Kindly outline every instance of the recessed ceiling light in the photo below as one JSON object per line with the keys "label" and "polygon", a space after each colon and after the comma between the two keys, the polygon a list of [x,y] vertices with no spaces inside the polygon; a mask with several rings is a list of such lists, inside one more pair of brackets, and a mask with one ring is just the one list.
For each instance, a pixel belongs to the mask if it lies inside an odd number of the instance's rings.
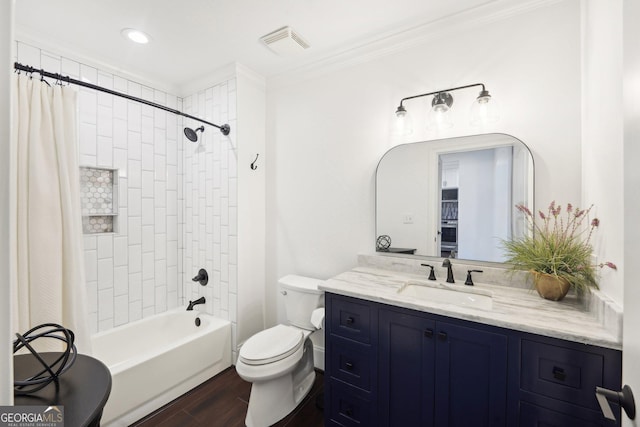
{"label": "recessed ceiling light", "polygon": [[123,36],[132,41],[139,44],[147,44],[151,39],[149,35],[141,31],[129,28],[126,28],[121,31],[121,33]]}

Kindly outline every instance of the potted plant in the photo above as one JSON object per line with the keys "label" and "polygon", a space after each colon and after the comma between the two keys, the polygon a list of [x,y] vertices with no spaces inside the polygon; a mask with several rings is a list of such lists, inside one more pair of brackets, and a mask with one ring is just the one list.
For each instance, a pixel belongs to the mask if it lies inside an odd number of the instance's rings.
{"label": "potted plant", "polygon": [[507,262],[512,264],[514,269],[530,271],[537,291],[544,298],[556,301],[561,300],[572,287],[579,293],[587,291],[592,287],[598,288],[596,277],[598,268],[606,267],[617,269],[616,265],[608,261],[594,266],[591,262],[592,248],[590,241],[593,232],[600,222],[597,218],[591,220],[588,227],[583,226],[583,222],[588,219],[592,206],[587,209],[574,208],[571,204],[567,204],[564,214],[562,207],[551,202],[546,213],[538,211],[539,222],[525,205],[516,205],[517,209],[524,214],[530,233],[524,236],[503,241]]}

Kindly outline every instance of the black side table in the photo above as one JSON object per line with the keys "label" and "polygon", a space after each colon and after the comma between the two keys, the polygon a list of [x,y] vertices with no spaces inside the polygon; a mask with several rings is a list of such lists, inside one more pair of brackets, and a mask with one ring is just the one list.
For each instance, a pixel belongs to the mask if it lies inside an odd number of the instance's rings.
{"label": "black side table", "polygon": [[[111,390],[112,381],[110,371],[101,361],[85,355],[78,354],[75,362],[68,371],[62,374],[56,382],[52,382],[42,389],[32,394],[14,397],[14,405],[59,405],[64,406],[64,413],[65,427],[99,427],[103,408],[107,401]],[[24,379],[40,370],[42,366],[32,354],[14,355],[14,379]],[[47,363],[51,363],[58,357],[60,353],[39,353]]]}

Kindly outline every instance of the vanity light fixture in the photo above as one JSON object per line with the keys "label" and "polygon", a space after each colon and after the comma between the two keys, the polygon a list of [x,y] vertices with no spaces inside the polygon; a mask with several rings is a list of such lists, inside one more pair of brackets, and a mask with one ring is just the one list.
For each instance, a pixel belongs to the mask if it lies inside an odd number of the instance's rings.
{"label": "vanity light fixture", "polygon": [[432,129],[439,129],[448,128],[453,126],[453,122],[450,115],[450,111],[453,104],[453,98],[450,92],[463,89],[480,86],[482,88],[478,96],[472,105],[470,123],[475,126],[494,123],[500,118],[496,101],[494,101],[483,83],[478,83],[469,85],[447,89],[406,97],[401,100],[396,112],[396,133],[402,135],[409,135],[413,130],[409,113],[403,105],[404,101],[427,96],[434,96],[431,103],[432,107],[429,112],[427,118],[427,128]]}

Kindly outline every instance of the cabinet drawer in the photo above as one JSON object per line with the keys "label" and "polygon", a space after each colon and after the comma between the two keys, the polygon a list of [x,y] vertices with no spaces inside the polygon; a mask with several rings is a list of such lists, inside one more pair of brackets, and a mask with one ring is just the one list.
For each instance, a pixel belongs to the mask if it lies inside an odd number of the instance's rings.
{"label": "cabinet drawer", "polygon": [[330,398],[329,407],[329,420],[346,427],[365,426],[373,426],[377,424],[377,418],[375,412],[375,406],[372,404],[369,393],[343,383],[338,380],[329,379],[329,394]]}
{"label": "cabinet drawer", "polygon": [[355,300],[349,300],[342,298],[335,298],[332,300],[330,317],[331,325],[330,333],[340,336],[368,344],[371,343],[371,329],[372,323],[371,316],[371,308],[369,304],[356,302]]}
{"label": "cabinet drawer", "polygon": [[521,346],[521,368],[520,385],[521,389],[585,407],[595,410],[600,410],[595,397],[595,387],[603,385],[603,372],[605,360],[603,355],[586,351],[581,351],[522,339]]}
{"label": "cabinet drawer", "polygon": [[[601,422],[593,422],[564,413],[545,408],[537,405],[526,402],[520,402],[520,411],[518,425],[520,427],[603,427],[605,424]],[[606,425],[616,425],[614,423]]]}
{"label": "cabinet drawer", "polygon": [[360,343],[335,337],[332,338],[331,365],[331,376],[347,383],[363,389],[367,391],[371,391],[371,384],[373,376],[374,363],[375,359],[371,357],[372,350],[370,345]]}

